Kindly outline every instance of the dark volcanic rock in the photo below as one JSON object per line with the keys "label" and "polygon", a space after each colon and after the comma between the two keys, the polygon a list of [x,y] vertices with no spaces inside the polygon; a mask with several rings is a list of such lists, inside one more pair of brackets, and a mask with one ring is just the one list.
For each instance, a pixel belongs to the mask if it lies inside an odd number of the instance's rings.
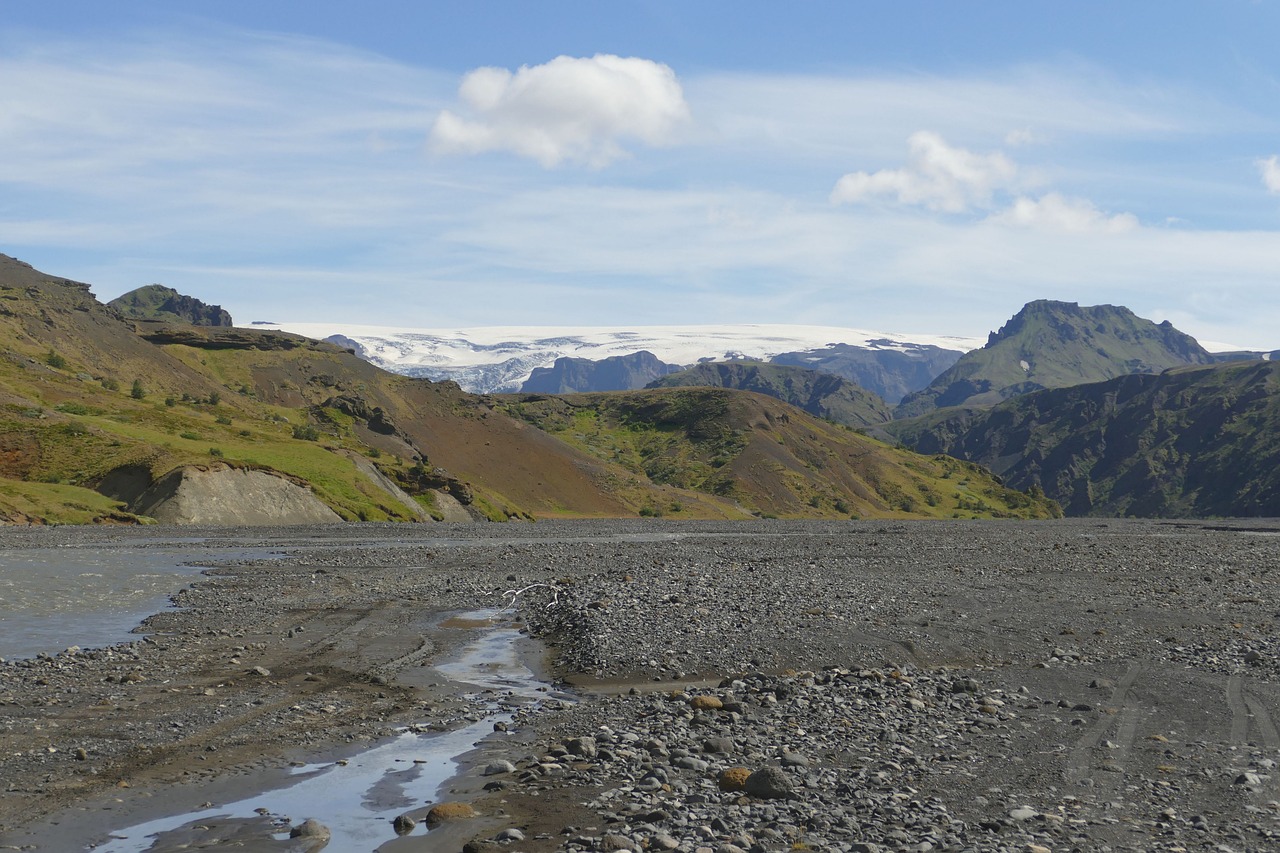
{"label": "dark volcanic rock", "polygon": [[186,323],[199,326],[230,327],[234,325],[231,315],[219,306],[206,304],[196,298],[184,295],[173,289],[159,284],[154,284],[135,289],[107,303],[122,315],[131,319]]}

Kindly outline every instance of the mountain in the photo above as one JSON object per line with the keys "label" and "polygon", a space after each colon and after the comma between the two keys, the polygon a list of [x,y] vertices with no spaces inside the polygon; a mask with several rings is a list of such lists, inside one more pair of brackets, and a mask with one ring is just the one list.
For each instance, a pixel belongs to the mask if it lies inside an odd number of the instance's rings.
{"label": "mountain", "polygon": [[1220,351],[1211,353],[1213,363],[1218,363],[1238,361],[1275,360],[1280,361],[1280,350],[1264,351],[1241,351]]}
{"label": "mountain", "polygon": [[[851,513],[888,517],[1046,515],[1053,505],[1006,489],[975,465],[926,459],[822,422],[777,400],[720,390],[706,413],[651,410],[652,397],[682,391],[618,393],[594,415],[543,430],[529,422],[530,409],[566,410],[565,397],[518,400],[467,394],[450,382],[433,382],[387,373],[344,347],[277,330],[131,321],[94,298],[89,286],[38,271],[0,254],[0,520],[34,523],[136,522],[148,517],[179,523],[298,523],[323,519],[382,521],[634,516],[661,512],[685,518],[743,518],[755,515],[830,517]],[[707,440],[699,424],[725,439]],[[640,459],[663,463],[652,472]]]}
{"label": "mountain", "polygon": [[[815,366],[801,360],[809,355],[837,366],[842,363],[840,347],[868,352],[868,358],[887,374],[883,379],[869,378],[868,385],[889,389],[923,387],[929,379],[921,376],[920,362],[946,357],[932,350],[949,351],[955,356],[982,343],[979,339],[911,334],[892,334],[837,327],[794,325],[695,325],[604,328],[580,327],[486,327],[458,329],[415,329],[311,323],[254,323],[254,327],[273,328],[331,341],[388,370],[410,376],[453,381],[474,394],[519,392],[535,368],[552,368],[558,358],[568,357],[595,361],[647,351],[666,364],[688,366],[704,361],[750,360],[767,362],[782,356],[801,366]],[[907,377],[893,376],[899,362]],[[895,359],[890,353],[904,353],[906,359]]]}
{"label": "mountain", "polygon": [[1233,362],[1212,366],[1173,369],[1161,374],[1134,374],[1106,381],[1026,394],[986,409],[948,409],[907,421],[897,421],[889,428],[905,444],[922,453],[948,454],[987,466],[1015,488],[1038,488],[1061,504],[1069,515],[1168,517],[1243,516],[1280,516],[1280,363],[1271,361]]}
{"label": "mountain", "polygon": [[967,353],[925,388],[904,398],[895,413],[897,417],[910,417],[948,406],[989,406],[1013,396],[1046,388],[1057,388],[1138,373],[1156,373],[1172,367],[1213,363],[1214,357],[1190,337],[1166,322],[1157,324],[1136,316],[1128,308],[1106,305],[1083,307],[1073,303],[1042,300],[1030,302],[998,331],[991,334],[985,347]]}
{"label": "mountain", "polygon": [[669,375],[651,383],[649,388],[666,388],[688,386],[731,388],[759,393],[782,400],[814,416],[852,427],[870,427],[888,422],[892,417],[891,411],[881,398],[840,376],[800,367],[754,362],[716,362],[701,364],[687,370]]}
{"label": "mountain", "polygon": [[639,351],[628,355],[607,357],[598,361],[582,358],[561,357],[549,368],[536,367],[520,389],[524,393],[563,393],[641,389],[655,379],[680,370],[681,366],[664,363],[648,351]]}
{"label": "mountain", "polygon": [[834,374],[850,380],[858,386],[876,394],[888,403],[896,405],[908,394],[926,388],[932,380],[955,363],[964,354],[960,351],[932,345],[872,338],[865,346],[836,344],[804,351],[781,353],[771,358],[770,363],[799,366]]}
{"label": "mountain", "polygon": [[[898,449],[853,430],[815,418],[776,399],[756,393],[716,388],[659,388],[635,392],[567,395],[523,395],[500,398],[502,410],[603,460],[609,460],[648,482],[729,501],[754,515],[788,517],[1006,517],[1041,518],[1057,516],[1060,508],[1043,498],[1005,488],[979,467],[944,457],[902,456]],[[643,505],[641,515],[682,514],[682,499],[674,491],[668,500]]]}
{"label": "mountain", "polygon": [[206,326],[229,327],[234,325],[231,315],[219,306],[206,304],[195,298],[183,295],[171,288],[156,283],[133,290],[107,303],[126,318]]}

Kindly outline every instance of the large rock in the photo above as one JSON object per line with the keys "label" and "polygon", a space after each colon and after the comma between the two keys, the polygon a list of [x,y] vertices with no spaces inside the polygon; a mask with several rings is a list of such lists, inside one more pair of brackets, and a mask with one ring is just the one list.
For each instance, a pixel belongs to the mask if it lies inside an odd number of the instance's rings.
{"label": "large rock", "polygon": [[746,779],[743,790],[747,795],[763,799],[786,799],[792,796],[794,784],[790,776],[781,768],[773,766],[766,766],[755,771]]}

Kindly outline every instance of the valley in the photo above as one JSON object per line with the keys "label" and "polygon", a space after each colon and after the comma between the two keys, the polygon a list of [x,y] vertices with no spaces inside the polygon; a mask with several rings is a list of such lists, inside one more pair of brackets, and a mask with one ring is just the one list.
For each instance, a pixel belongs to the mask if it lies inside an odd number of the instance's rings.
{"label": "valley", "polygon": [[[1156,324],[1118,306],[1030,302],[977,349],[945,350],[961,339],[923,336],[900,340],[826,327],[677,327],[636,330],[459,330],[453,335],[403,331],[385,336],[352,327],[325,342],[262,326],[235,327],[225,311],[157,284],[101,305],[86,285],[51,277],[13,259],[0,258],[4,305],[0,323],[11,345],[0,365],[0,514],[14,522],[312,523],[322,521],[441,521],[658,516],[686,519],[1128,516],[1280,516],[1273,452],[1279,389],[1270,352],[1210,352],[1167,323]],[[410,376],[427,366],[500,372],[527,389],[518,393],[472,393],[452,381]],[[904,395],[895,406],[865,386]]]}

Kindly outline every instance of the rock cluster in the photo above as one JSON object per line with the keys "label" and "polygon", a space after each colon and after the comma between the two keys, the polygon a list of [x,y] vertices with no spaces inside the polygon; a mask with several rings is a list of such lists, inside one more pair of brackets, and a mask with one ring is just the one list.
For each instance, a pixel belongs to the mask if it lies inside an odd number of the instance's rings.
{"label": "rock cluster", "polygon": [[1034,843],[1050,848],[1083,835],[1060,804],[993,803],[992,818],[983,824],[959,818],[935,792],[946,776],[964,770],[965,754],[983,734],[1016,720],[1011,698],[998,691],[972,690],[974,682],[917,670],[833,669],[779,676],[756,673],[729,680],[708,691],[635,694],[589,702],[559,714],[554,726],[587,728],[591,733],[544,744],[545,750],[518,763],[516,785],[547,789],[568,786],[601,791],[588,805],[600,818],[596,828],[566,827],[563,850],[711,850],[723,853],[784,849],[883,850],[1025,849]]}

